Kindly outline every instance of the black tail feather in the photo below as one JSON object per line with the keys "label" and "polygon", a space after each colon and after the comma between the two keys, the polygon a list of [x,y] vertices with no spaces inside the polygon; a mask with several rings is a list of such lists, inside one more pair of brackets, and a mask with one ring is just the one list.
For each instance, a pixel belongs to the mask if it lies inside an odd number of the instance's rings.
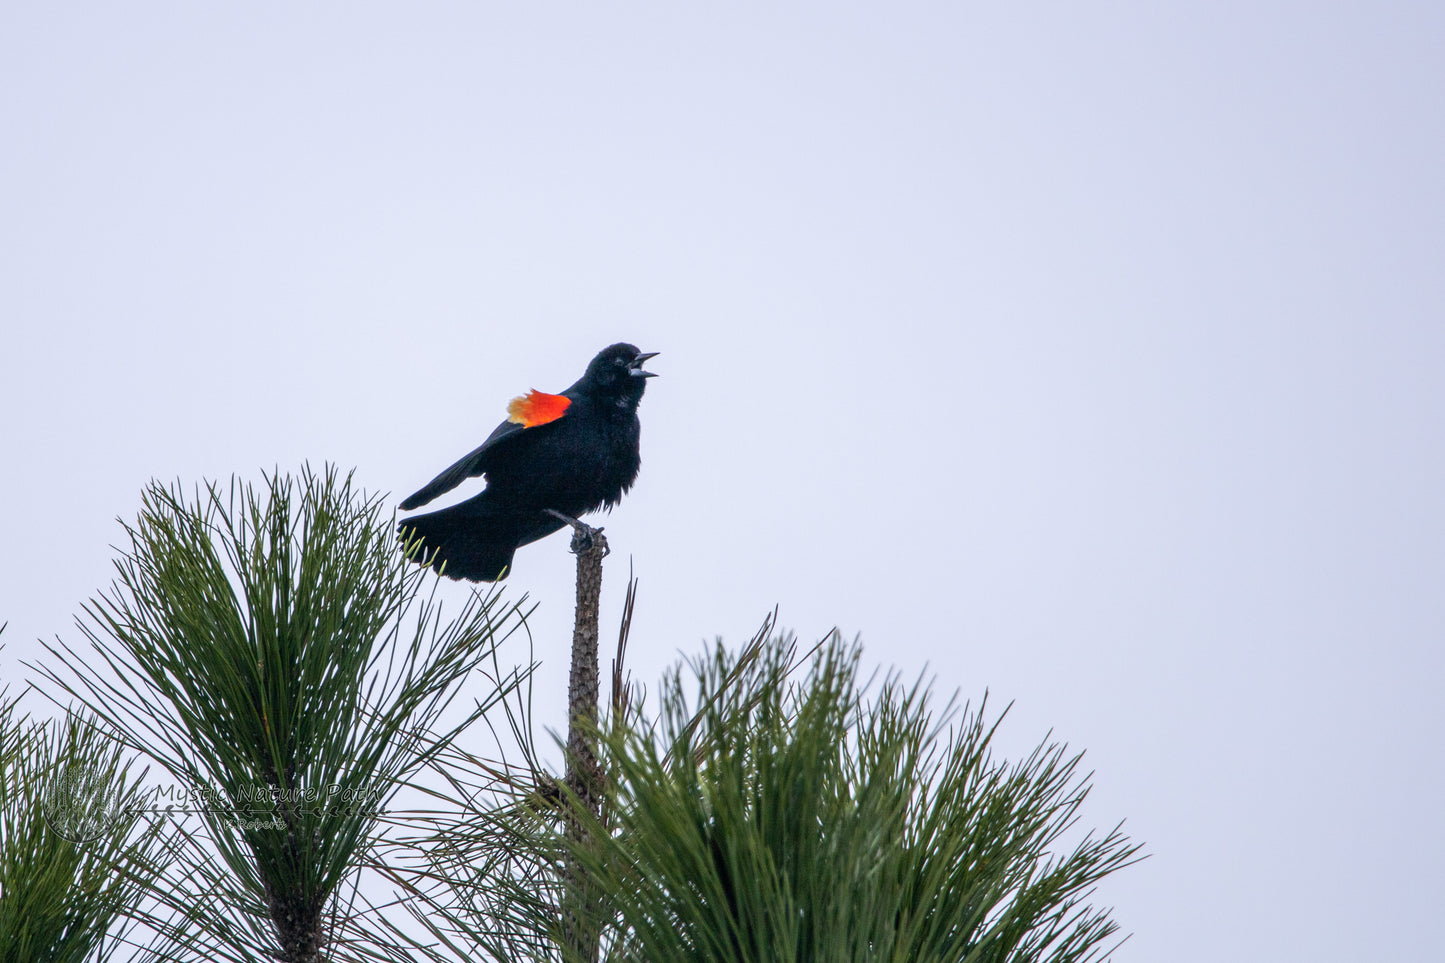
{"label": "black tail feather", "polygon": [[428,565],[439,573],[454,579],[482,582],[491,582],[503,579],[508,574],[517,544],[512,532],[491,530],[474,519],[456,511],[462,505],[405,519],[397,527],[404,542],[420,538],[421,545],[410,558],[415,563]]}
{"label": "black tail feather", "polygon": [[516,548],[557,531],[564,523],[542,512],[530,512],[523,515],[499,511],[487,504],[485,492],[467,501],[444,509],[409,517],[398,524],[398,532],[404,543],[420,537],[421,545],[410,558],[418,564],[425,564],[447,577],[477,582],[492,582],[504,579],[509,573]]}

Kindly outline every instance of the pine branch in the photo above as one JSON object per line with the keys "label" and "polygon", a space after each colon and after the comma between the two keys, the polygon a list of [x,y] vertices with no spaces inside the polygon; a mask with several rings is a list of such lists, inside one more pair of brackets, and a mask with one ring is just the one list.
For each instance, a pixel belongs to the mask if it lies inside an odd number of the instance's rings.
{"label": "pine branch", "polygon": [[[590,829],[600,818],[602,790],[594,736],[597,727],[599,682],[598,635],[599,605],[602,575],[602,561],[609,552],[601,528],[594,529],[572,519],[574,534],[571,549],[577,555],[576,607],[568,701],[569,711],[566,784],[572,801],[567,808],[566,832],[570,850],[591,846]],[[575,858],[567,857],[563,870],[564,892],[562,915],[564,953],[579,963],[596,963],[599,953],[599,933],[595,925],[596,883]],[[575,807],[586,809],[584,818]]]}

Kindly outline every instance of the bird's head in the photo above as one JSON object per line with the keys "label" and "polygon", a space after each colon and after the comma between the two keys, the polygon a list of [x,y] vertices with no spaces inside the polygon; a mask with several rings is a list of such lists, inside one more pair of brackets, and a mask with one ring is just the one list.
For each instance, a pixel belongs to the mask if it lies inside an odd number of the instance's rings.
{"label": "bird's head", "polygon": [[659,352],[642,353],[633,344],[617,343],[606,348],[593,359],[582,379],[573,388],[594,397],[613,400],[618,406],[635,408],[642,397],[648,378],[655,377],[654,373],[643,370],[644,363]]}

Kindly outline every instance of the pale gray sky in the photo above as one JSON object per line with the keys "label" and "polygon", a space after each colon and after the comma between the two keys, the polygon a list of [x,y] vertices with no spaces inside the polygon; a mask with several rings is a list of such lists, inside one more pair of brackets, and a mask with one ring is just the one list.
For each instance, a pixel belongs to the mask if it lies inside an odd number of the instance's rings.
{"label": "pale gray sky", "polygon": [[[0,8],[1,496],[12,512],[0,581],[6,677],[56,633],[73,642],[78,605],[110,581],[111,548],[149,478],[194,480],[332,460],[400,498],[480,441],[522,390],[565,388],[601,346],[623,339],[662,353],[642,408],[644,464],[637,488],[612,516],[604,617],[614,626],[629,554],[642,580],[632,666],[644,681],[715,633],[740,643],[774,603],[799,634],[861,633],[871,658],[1015,708],[1003,744],[1026,751],[1049,730],[1087,753],[1097,781],[1085,820],[1125,826],[1153,855],[1099,893],[1132,937],[1118,961],[1426,959],[1438,953],[1445,658],[1445,279],[1445,6],[1435,3],[792,4],[747,6],[444,4],[8,4]],[[561,717],[573,569],[561,536],[520,551],[510,589],[536,598],[544,714]]]}

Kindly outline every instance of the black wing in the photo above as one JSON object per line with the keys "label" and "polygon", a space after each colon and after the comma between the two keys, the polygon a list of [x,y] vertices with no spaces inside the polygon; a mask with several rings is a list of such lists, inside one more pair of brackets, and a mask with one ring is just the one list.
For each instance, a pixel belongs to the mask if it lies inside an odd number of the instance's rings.
{"label": "black wing", "polygon": [[403,510],[411,510],[426,504],[440,495],[453,489],[467,479],[481,475],[487,470],[488,456],[498,446],[526,429],[519,423],[504,420],[481,445],[449,467],[425,486],[401,502],[399,507]]}

